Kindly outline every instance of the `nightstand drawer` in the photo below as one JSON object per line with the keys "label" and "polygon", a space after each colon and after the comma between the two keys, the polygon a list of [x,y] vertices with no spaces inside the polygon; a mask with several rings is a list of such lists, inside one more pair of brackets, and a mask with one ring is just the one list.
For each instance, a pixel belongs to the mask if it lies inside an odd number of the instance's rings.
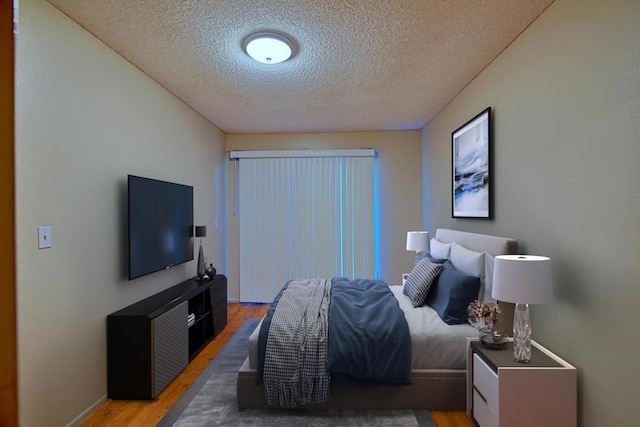
{"label": "nightstand drawer", "polygon": [[480,427],[498,427],[498,415],[489,407],[487,403],[478,392],[475,388],[473,391],[473,417]]}
{"label": "nightstand drawer", "polygon": [[479,394],[483,396],[487,406],[496,414],[499,412],[498,401],[498,376],[478,355],[474,353],[473,358],[473,387]]}

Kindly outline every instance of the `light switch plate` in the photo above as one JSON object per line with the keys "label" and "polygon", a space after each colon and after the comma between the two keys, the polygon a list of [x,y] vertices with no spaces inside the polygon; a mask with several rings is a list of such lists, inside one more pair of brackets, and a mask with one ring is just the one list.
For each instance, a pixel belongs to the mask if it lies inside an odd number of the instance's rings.
{"label": "light switch plate", "polygon": [[51,231],[51,226],[39,226],[38,229],[39,242],[38,245],[39,249],[48,248],[52,247]]}

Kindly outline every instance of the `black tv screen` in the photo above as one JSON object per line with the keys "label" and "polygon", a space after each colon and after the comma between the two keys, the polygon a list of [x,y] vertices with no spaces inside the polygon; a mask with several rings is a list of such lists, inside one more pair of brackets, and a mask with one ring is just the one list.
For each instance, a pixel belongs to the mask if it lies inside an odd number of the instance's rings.
{"label": "black tv screen", "polygon": [[193,260],[193,186],[184,185],[130,175],[128,175],[128,217],[129,251],[129,280],[155,272],[166,269],[179,264]]}

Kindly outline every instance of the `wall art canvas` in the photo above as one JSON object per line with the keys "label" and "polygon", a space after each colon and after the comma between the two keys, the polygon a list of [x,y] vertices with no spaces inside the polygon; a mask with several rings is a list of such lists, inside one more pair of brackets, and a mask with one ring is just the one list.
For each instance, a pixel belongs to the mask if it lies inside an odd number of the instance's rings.
{"label": "wall art canvas", "polygon": [[490,153],[491,141],[491,107],[489,107],[463,125],[452,133],[452,168],[453,174],[452,217],[457,218],[478,218],[491,219],[490,203],[491,199]]}

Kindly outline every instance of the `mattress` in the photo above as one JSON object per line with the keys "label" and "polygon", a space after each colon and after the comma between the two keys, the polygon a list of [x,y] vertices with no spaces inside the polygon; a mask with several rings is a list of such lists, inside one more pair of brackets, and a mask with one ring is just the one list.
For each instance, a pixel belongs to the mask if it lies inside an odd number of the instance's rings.
{"label": "mattress", "polygon": [[408,324],[412,342],[412,369],[466,369],[467,343],[467,337],[478,337],[481,333],[470,324],[449,325],[443,322],[435,310],[428,305],[414,308],[409,298],[402,293],[402,286],[390,286],[392,291],[405,315]]}
{"label": "mattress", "polygon": [[[402,292],[402,286],[389,286],[392,292],[398,301],[400,307],[403,311],[408,324],[412,342],[412,369],[466,369],[466,337],[479,337],[479,331],[470,325],[466,324],[456,325],[448,325],[442,321],[435,310],[428,306],[414,308],[408,298]],[[262,320],[249,338],[249,361],[251,370],[257,368],[258,338]]]}

